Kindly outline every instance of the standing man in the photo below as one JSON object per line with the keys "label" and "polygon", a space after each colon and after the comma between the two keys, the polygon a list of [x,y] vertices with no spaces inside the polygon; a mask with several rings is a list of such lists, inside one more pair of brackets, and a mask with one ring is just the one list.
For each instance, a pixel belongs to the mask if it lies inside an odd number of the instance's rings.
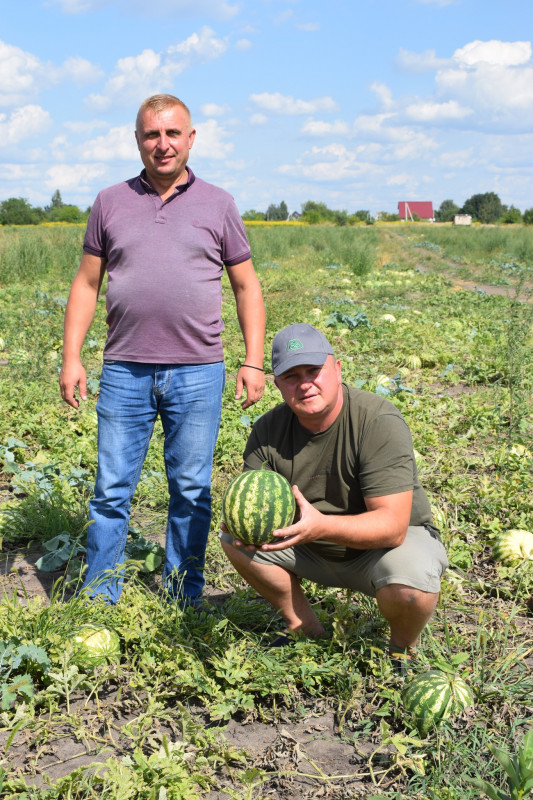
{"label": "standing man", "polygon": [[283,615],[288,631],[300,631],[318,638],[326,633],[300,587],[301,577],[322,585],[351,589],[376,598],[377,605],[390,626],[390,652],[396,668],[402,671],[436,606],[440,589],[440,578],[448,563],[437,529],[432,526],[430,503],[417,478],[412,439],[407,425],[394,404],[377,395],[350,387],[341,381],[341,367],[328,340],[316,328],[304,323],[290,325],[273,337],[272,364],[276,384],[284,401],[255,422],[244,453],[244,469],[260,469],[265,462],[292,483],[298,510],[295,524],[274,532],[275,542],[256,548],[233,541],[227,532],[220,533],[223,549],[238,572]]}
{"label": "standing man", "polygon": [[83,587],[91,596],[102,595],[113,604],[120,596],[123,575],[117,567],[123,562],[131,503],[158,413],[165,434],[164,457],[170,498],[163,575],[167,591],[184,605],[199,603],[204,583],[203,570],[211,516],[211,475],[213,454],[219,427],[225,374],[221,341],[221,277],[226,266],[244,340],[243,362],[237,374],[236,395],[245,409],[260,399],[264,389],[263,358],[265,315],[260,285],[252,265],[248,240],[235,203],[228,193],[196,177],[186,164],[196,135],[188,108],[173,95],[154,95],[143,102],[137,115],[135,136],[144,168],[139,176],[101,191],[92,207],[85,236],[81,263],[72,285],[65,315],[63,361],[59,384],[64,401],[77,409],[76,386],[81,399],[86,400],[86,374],[81,362],[81,349],[95,313],[98,294],[106,270],[108,278],[106,301],[108,331],[98,399],[98,466],[87,537],[87,569]]}

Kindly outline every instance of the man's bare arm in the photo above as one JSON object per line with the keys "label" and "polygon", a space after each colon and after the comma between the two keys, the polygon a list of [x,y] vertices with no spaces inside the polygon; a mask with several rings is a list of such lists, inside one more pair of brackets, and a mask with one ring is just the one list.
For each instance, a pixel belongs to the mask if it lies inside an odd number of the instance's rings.
{"label": "man's bare arm", "polygon": [[[364,500],[368,511],[355,515],[324,515],[310,504],[295,485],[293,489],[300,514],[300,519],[292,525],[274,532],[276,540],[257,549],[266,550],[279,550],[320,540],[342,545],[356,549],[376,549],[396,547],[403,543],[410,520],[412,500],[412,490]],[[246,549],[256,549],[249,545]]]}
{"label": "man's bare arm", "polygon": [[79,402],[74,393],[77,386],[81,400],[86,400],[86,373],[81,361],[81,350],[87,333],[94,317],[99,290],[104,276],[106,263],[105,259],[90,254],[84,253],[77,273],[72,284],[65,313],[62,369],[59,377],[60,389],[63,400],[74,408],[79,408]]}
{"label": "man's bare arm", "polygon": [[250,259],[239,264],[229,267],[227,271],[236,302],[237,313],[245,345],[245,353],[243,364],[248,366],[241,366],[237,374],[236,399],[240,399],[243,393],[243,389],[246,388],[246,398],[242,405],[244,410],[259,400],[264,392],[264,376],[263,372],[253,367],[262,367],[264,354],[265,320],[265,309],[260,284]]}

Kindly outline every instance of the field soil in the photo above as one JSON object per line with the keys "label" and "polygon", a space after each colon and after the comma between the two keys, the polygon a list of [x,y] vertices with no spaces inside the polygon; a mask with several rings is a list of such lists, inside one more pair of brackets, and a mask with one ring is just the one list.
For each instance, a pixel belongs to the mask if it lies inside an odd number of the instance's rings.
{"label": "field soil", "polygon": [[[305,710],[304,718],[296,721],[287,715],[274,724],[243,718],[220,727],[220,734],[237,750],[245,752],[248,765],[271,773],[272,777],[262,789],[264,796],[290,800],[307,800],[318,798],[337,800],[365,795],[364,786],[359,777],[366,757],[375,747],[370,740],[359,744],[358,752],[340,736],[335,710],[321,700]],[[12,774],[23,774],[27,782],[37,787],[52,783],[76,769],[93,765],[95,770],[113,755],[119,757],[127,753],[130,740],[120,734],[121,727],[136,720],[140,709],[132,708],[132,699],[125,696],[120,704],[115,701],[121,678],[117,673],[117,686],[110,687],[108,699],[99,697],[98,703],[87,701],[85,693],[71,696],[71,713],[83,719],[84,735],[65,724],[58,726],[53,735],[41,746],[38,738],[26,731],[17,732],[9,748]],[[62,571],[46,573],[37,569],[36,562],[42,554],[42,548],[30,546],[23,550],[15,549],[0,553],[0,596],[14,598],[22,605],[37,596],[48,603]],[[205,796],[210,800],[229,800],[224,788],[233,784],[228,771],[220,773],[220,787]],[[226,595],[207,585],[204,592],[212,606],[222,612]],[[162,725],[156,735],[175,741],[181,738],[178,726]],[[194,719],[205,726],[209,726],[204,710],[194,706],[188,709]],[[0,733],[0,748],[4,749],[10,733]]]}

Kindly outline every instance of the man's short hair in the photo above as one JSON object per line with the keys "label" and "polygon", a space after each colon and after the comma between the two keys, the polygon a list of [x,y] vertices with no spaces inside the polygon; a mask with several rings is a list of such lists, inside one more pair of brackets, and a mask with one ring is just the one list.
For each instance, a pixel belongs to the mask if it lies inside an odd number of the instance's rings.
{"label": "man's short hair", "polygon": [[190,121],[190,126],[192,129],[192,119],[190,110],[185,103],[175,96],[170,94],[157,94],[151,96],[144,100],[139,108],[136,119],[136,130],[139,131],[141,117],[148,109],[157,114],[169,108],[177,106],[181,107],[186,113]]}

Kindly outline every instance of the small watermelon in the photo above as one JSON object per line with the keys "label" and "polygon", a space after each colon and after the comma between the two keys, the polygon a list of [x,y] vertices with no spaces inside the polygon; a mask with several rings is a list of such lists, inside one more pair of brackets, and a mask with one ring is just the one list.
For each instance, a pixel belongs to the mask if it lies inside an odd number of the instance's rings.
{"label": "small watermelon", "polygon": [[431,670],[427,672],[418,674],[407,683],[403,695],[404,706],[414,719],[420,735],[425,737],[432,728],[436,727],[441,720],[449,718],[474,703],[474,699],[470,688],[461,677],[438,670]]}
{"label": "small watermelon", "polygon": [[113,630],[100,626],[87,624],[83,626],[76,631],[74,635],[74,659],[81,666],[97,666],[104,663],[118,660],[121,654],[120,639],[117,633]]}
{"label": "small watermelon", "polygon": [[295,512],[295,501],[291,486],[285,477],[271,470],[262,469],[247,471],[234,478],[226,490],[222,502],[222,519],[228,531],[234,538],[244,543],[259,546],[272,541],[272,531],[292,524]]}
{"label": "small watermelon", "polygon": [[514,529],[505,532],[498,537],[493,546],[492,554],[495,561],[499,561],[506,565],[511,566],[527,560],[533,561],[533,533],[526,530]]}
{"label": "small watermelon", "polygon": [[410,355],[406,356],[404,360],[405,366],[412,370],[416,370],[420,369],[422,365],[421,357],[415,354]]}

